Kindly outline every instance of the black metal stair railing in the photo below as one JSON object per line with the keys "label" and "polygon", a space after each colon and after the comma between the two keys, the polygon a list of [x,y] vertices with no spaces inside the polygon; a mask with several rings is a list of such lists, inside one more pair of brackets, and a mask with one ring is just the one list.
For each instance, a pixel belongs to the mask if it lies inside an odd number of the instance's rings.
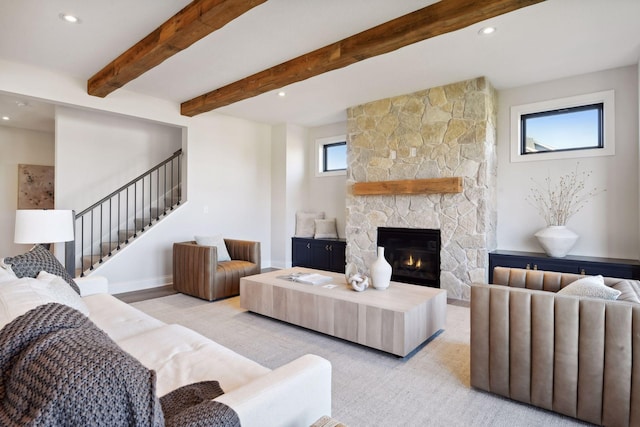
{"label": "black metal stair railing", "polygon": [[74,250],[78,257],[73,256],[75,265],[81,264],[82,275],[94,268],[122,247],[180,204],[182,200],[182,191],[181,172],[182,150],[178,150],[170,157],[121,187],[112,193],[76,215],[76,236]]}

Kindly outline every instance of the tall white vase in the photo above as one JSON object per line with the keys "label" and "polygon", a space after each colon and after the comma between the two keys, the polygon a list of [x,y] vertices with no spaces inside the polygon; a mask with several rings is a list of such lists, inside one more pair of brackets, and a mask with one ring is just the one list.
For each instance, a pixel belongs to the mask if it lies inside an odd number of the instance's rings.
{"label": "tall white vase", "polygon": [[560,258],[565,257],[577,241],[580,236],[565,226],[549,226],[540,230],[534,234],[545,251],[548,256]]}
{"label": "tall white vase", "polygon": [[384,290],[388,288],[392,273],[392,269],[391,265],[387,262],[384,256],[384,247],[377,247],[377,258],[370,267],[370,273],[372,282],[372,286],[376,289],[380,290]]}

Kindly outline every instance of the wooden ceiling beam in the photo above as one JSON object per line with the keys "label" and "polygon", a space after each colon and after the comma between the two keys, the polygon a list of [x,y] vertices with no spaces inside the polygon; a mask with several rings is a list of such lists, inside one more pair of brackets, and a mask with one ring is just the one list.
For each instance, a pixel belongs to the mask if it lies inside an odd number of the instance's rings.
{"label": "wooden ceiling beam", "polygon": [[104,97],[129,82],[133,80],[175,54],[187,48],[197,41],[217,30],[246,12],[268,0],[195,0],[189,4],[140,41],[119,56],[88,80],[87,89],[90,95]]}
{"label": "wooden ceiling beam", "polygon": [[376,56],[390,52],[411,44],[467,27],[476,23],[538,3],[545,0],[482,0],[478,1],[458,0],[442,0],[431,5],[364,31],[360,33],[285,62],[182,103],[181,115],[192,116],[216,109],[297,82]]}

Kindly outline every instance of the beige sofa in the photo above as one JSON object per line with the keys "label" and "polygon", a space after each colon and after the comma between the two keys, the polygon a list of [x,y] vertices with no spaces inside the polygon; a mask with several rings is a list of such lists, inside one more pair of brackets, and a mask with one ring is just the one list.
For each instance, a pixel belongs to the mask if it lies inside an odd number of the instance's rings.
{"label": "beige sofa", "polygon": [[[224,393],[213,400],[233,409],[243,427],[281,426],[286,427],[308,426],[321,417],[331,413],[331,363],[325,359],[308,353],[272,370],[192,330],[177,324],[167,324],[108,294],[107,278],[94,276],[76,278],[73,287],[62,278],[45,270],[64,271],[63,267],[33,255],[28,260],[8,267],[0,261],[0,340],[3,344],[2,389],[7,392],[0,413],[2,420],[21,420],[25,425],[47,419],[51,425],[87,425],[86,418],[93,419],[95,424],[148,425],[141,416],[157,417],[155,402],[147,402],[145,379],[152,385],[152,391],[159,398],[183,387],[203,381],[218,381]],[[118,352],[95,331],[88,340],[87,329],[94,325],[104,331],[119,348],[140,362],[141,366],[156,372],[150,375],[123,356],[118,357],[126,362],[112,367],[109,363]],[[223,425],[229,413],[217,411],[213,404],[208,404],[196,413],[196,421],[205,415],[212,424]],[[37,389],[31,394],[27,388],[17,386],[25,369],[38,373]],[[71,380],[57,382],[52,375],[42,371],[42,366],[49,366],[55,360],[65,360],[58,377],[73,376]],[[25,274],[23,264],[39,263],[37,278]],[[104,368],[114,380],[99,382],[105,375],[92,375]],[[113,390],[129,393],[126,399],[113,398]],[[200,394],[194,394],[195,399],[185,401],[186,408],[199,402]],[[185,408],[170,404],[168,414]],[[89,402],[81,408],[74,408],[74,402]],[[132,373],[138,376],[134,387],[131,383]],[[48,251],[37,253],[55,259]],[[48,308],[61,306],[71,312]],[[44,357],[49,364],[42,364],[37,360]],[[102,389],[101,385],[106,383],[112,388]],[[190,396],[187,389],[181,396]],[[74,374],[86,371],[86,376]],[[21,412],[28,405],[30,410]],[[20,279],[13,270],[19,271]]]}
{"label": "beige sofa", "polygon": [[331,365],[326,359],[310,354],[304,355],[280,367],[269,369],[181,325],[166,324],[154,318],[106,293],[108,288],[107,279],[100,277],[88,277],[77,281],[82,297],[90,312],[89,318],[109,335],[118,345],[137,359],[145,366],[157,372],[157,395],[161,396],[182,386],[208,380],[218,380],[225,393],[214,400],[230,406],[238,414],[242,427],[261,426],[308,426],[320,417],[331,413]]}
{"label": "beige sofa", "polygon": [[[640,426],[640,304],[632,302],[563,295],[555,293],[583,275],[495,267],[494,272],[494,285],[474,284],[471,290],[471,383],[473,387],[599,425],[616,426]],[[619,297],[637,301],[640,288],[637,281],[612,278],[605,278],[605,285],[624,291]]]}

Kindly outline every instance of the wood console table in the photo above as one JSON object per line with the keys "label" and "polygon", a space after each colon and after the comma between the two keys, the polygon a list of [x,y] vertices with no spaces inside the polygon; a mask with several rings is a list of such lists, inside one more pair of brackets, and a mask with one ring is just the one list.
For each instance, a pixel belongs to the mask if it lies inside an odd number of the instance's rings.
{"label": "wood console table", "polygon": [[[404,357],[445,326],[446,316],[446,291],[430,287],[391,282],[389,288],[383,291],[370,288],[362,292],[355,292],[347,284],[343,274],[298,267],[240,278],[240,305],[247,310],[366,346]],[[323,285],[310,285],[277,278],[295,272],[319,273],[334,278],[329,284],[337,285],[331,289]]]}

